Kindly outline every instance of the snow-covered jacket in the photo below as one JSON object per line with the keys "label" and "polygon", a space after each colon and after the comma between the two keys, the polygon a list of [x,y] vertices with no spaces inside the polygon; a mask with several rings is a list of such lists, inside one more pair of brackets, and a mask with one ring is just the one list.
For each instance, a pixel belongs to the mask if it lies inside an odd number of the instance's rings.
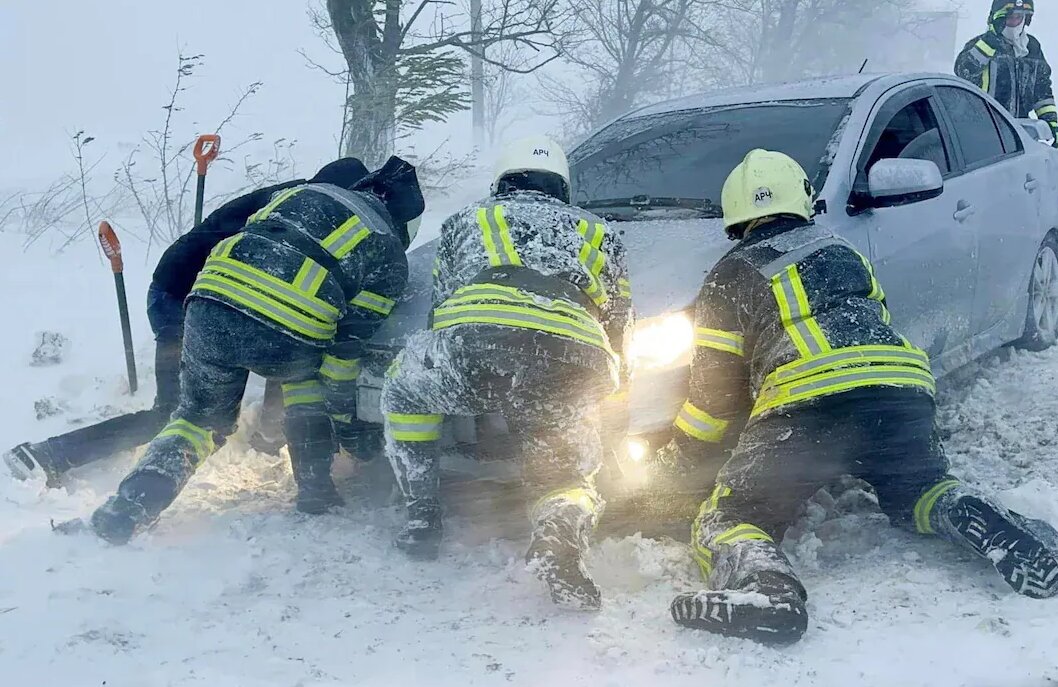
{"label": "snow-covered jacket", "polygon": [[892,328],[883,290],[868,259],[845,240],[813,224],[789,220],[779,220],[754,231],[723,257],[708,275],[696,302],[694,359],[692,363],[689,396],[676,421],[677,439],[683,449],[706,451],[709,445],[736,439],[743,426],[784,409],[857,388],[877,386],[905,387],[932,396],[935,384],[926,353],[912,345]]}
{"label": "snow-covered jacket", "polygon": [[1029,35],[1027,56],[1016,57],[1013,44],[992,29],[969,41],[958,56],[955,65],[955,74],[979,87],[993,97],[1017,118],[1026,118],[1033,111],[1039,119],[1047,122],[1054,132],[1058,132],[1058,109],[1055,104],[1052,87],[1051,69],[1036,38]]}
{"label": "snow-covered jacket", "polygon": [[[215,245],[196,281],[189,297],[217,300],[301,342],[332,351],[340,360],[356,360],[360,350],[360,341],[371,336],[389,314],[406,286],[408,269],[404,243],[383,203],[370,193],[350,191],[330,184],[309,183],[283,190],[249,219],[243,231]],[[347,362],[346,375],[352,375],[354,362]]]}
{"label": "snow-covered jacket", "polygon": [[541,193],[519,192],[492,197],[467,207],[443,222],[434,271],[432,329],[439,330],[459,328],[489,336],[495,348],[517,355],[540,354],[576,364],[583,364],[627,383],[629,372],[624,350],[634,322],[626,254],[620,235],[597,216]]}

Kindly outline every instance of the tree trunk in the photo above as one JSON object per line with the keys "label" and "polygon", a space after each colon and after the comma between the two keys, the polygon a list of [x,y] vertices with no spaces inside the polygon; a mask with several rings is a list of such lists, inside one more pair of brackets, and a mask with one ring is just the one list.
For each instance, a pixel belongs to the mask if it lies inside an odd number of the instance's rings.
{"label": "tree trunk", "polygon": [[[396,82],[395,50],[387,50],[392,32],[390,24],[391,8],[399,16],[400,0],[387,0],[385,32],[381,35],[373,12],[375,0],[327,0],[327,8],[338,43],[348,67],[352,90],[346,111],[344,154],[361,158],[369,167],[381,164],[392,151],[395,142]],[[399,22],[397,26],[397,40],[399,43]]]}

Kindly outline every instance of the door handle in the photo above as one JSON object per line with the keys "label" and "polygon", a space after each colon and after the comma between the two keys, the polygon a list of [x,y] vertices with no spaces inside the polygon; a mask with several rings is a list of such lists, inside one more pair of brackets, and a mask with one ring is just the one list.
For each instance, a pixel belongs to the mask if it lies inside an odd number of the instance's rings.
{"label": "door handle", "polygon": [[1023,187],[1030,193],[1035,192],[1039,187],[1039,183],[1031,173],[1026,176],[1026,181]]}
{"label": "door handle", "polygon": [[960,200],[957,205],[957,209],[953,215],[954,219],[959,222],[964,222],[972,216],[975,212],[973,205],[964,200]]}

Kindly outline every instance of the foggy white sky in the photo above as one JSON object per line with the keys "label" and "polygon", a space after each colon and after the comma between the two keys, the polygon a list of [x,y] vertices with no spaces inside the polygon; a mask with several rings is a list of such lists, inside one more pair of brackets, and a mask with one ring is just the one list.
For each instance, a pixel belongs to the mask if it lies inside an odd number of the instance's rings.
{"label": "foggy white sky", "polygon": [[[209,131],[244,85],[259,79],[266,85],[248,105],[231,136],[261,130],[268,141],[283,136],[297,139],[302,171],[332,156],[342,88],[307,67],[297,48],[304,48],[319,59],[338,65],[314,34],[307,17],[308,0],[182,0],[178,2],[145,2],[141,0],[50,0],[3,0],[0,7],[0,142],[4,163],[0,168],[0,188],[13,186],[36,187],[71,167],[67,134],[81,127],[99,139],[99,147],[112,151],[100,171],[105,178],[120,161],[119,145],[136,143],[143,131],[160,124],[179,49],[206,55],[206,61],[187,96],[183,118],[203,123],[196,130]],[[1044,5],[1031,28],[1048,52],[1058,58],[1058,9]],[[982,30],[990,0],[964,0],[959,43]],[[461,117],[457,123],[430,134],[466,141],[466,120]]]}

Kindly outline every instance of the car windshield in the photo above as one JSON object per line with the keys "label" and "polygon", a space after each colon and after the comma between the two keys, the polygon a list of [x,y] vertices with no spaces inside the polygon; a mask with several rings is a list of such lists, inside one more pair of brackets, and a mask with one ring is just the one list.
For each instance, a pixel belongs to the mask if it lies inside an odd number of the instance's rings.
{"label": "car windshield", "polygon": [[817,188],[822,188],[829,166],[831,146],[847,113],[848,99],[794,101],[667,113],[618,121],[584,142],[571,156],[575,204],[588,208],[616,210],[608,215],[620,220],[624,208],[626,218],[639,217],[646,211],[696,212],[700,216],[719,216],[720,191],[727,176],[752,148],[762,148],[784,152],[801,163]]}

